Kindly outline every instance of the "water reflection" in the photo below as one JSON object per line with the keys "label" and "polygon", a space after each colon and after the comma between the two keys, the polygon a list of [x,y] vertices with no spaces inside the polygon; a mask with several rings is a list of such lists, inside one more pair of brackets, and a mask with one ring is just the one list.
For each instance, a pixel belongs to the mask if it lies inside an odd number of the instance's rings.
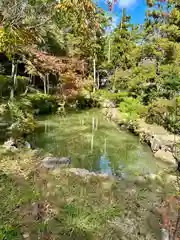
{"label": "water reflection", "polygon": [[101,156],[100,159],[100,163],[99,168],[100,166],[100,171],[103,175],[104,174],[112,175],[112,170],[110,166],[110,162],[106,154],[105,154]]}

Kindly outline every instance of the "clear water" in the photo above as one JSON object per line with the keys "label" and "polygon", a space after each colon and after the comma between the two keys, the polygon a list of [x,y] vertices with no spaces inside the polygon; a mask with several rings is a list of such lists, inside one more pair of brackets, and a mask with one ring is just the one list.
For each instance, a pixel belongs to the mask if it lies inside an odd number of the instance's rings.
{"label": "clear water", "polygon": [[119,172],[124,174],[127,173],[139,174],[152,172],[156,172],[158,169],[158,165],[157,161],[153,156],[149,147],[139,142],[139,138],[129,133],[119,130],[116,125],[104,118],[103,114],[98,110],[92,110],[70,114],[64,118],[57,115],[41,117],[39,120],[39,127],[37,131],[33,136],[33,140],[36,146],[37,147],[41,148],[55,156],[68,156],[72,158],[72,166],[78,168],[84,168],[93,171],[112,174]]}

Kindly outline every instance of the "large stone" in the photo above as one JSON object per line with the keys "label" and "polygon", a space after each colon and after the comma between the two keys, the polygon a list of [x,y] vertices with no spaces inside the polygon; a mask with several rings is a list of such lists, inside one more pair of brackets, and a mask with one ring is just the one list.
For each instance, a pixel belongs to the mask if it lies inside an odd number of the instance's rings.
{"label": "large stone", "polygon": [[145,178],[142,176],[137,176],[135,179],[135,183],[139,185],[144,184],[147,182]]}
{"label": "large stone", "polygon": [[103,107],[106,108],[114,108],[115,106],[115,105],[112,101],[106,100],[103,102]]}
{"label": "large stone", "polygon": [[3,147],[9,150],[14,149],[18,148],[17,147],[13,139],[11,137],[10,139],[5,142],[4,141]]}
{"label": "large stone", "polygon": [[71,158],[69,157],[45,157],[42,161],[42,165],[46,168],[50,169],[54,169],[59,167],[62,166],[66,166],[71,164]]}
{"label": "large stone", "polygon": [[16,141],[12,138],[10,138],[10,139],[5,142],[4,141],[3,147],[9,150],[16,149],[18,149],[20,147],[24,147],[28,149],[31,149],[31,146],[29,142],[25,141],[21,144],[22,143],[14,142]]}
{"label": "large stone", "polygon": [[108,174],[91,172],[85,169],[77,168],[70,168],[69,171],[70,172],[74,174],[82,177],[93,176],[105,177],[105,178],[110,176]]}
{"label": "large stone", "polygon": [[177,164],[175,158],[173,156],[172,152],[164,150],[165,149],[159,149],[154,155],[155,157],[165,162],[174,166],[178,165]]}
{"label": "large stone", "polygon": [[161,143],[159,139],[158,139],[154,136],[153,136],[149,138],[149,142],[152,150],[154,152],[159,151],[157,150],[161,149]]}

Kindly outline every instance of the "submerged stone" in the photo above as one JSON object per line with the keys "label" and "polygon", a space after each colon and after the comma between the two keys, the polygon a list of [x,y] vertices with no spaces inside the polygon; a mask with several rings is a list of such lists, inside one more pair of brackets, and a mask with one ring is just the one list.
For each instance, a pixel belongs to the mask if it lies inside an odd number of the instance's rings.
{"label": "submerged stone", "polygon": [[54,169],[59,167],[63,165],[65,166],[70,165],[72,160],[71,159],[70,157],[45,157],[42,161],[42,165],[46,168],[50,169]]}

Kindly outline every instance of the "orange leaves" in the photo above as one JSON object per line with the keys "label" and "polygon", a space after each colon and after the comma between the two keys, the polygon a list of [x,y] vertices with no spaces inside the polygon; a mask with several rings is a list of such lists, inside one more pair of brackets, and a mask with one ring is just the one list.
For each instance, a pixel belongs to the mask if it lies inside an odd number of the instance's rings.
{"label": "orange leaves", "polygon": [[97,29],[101,26],[100,25],[99,23],[96,23],[95,26]]}

